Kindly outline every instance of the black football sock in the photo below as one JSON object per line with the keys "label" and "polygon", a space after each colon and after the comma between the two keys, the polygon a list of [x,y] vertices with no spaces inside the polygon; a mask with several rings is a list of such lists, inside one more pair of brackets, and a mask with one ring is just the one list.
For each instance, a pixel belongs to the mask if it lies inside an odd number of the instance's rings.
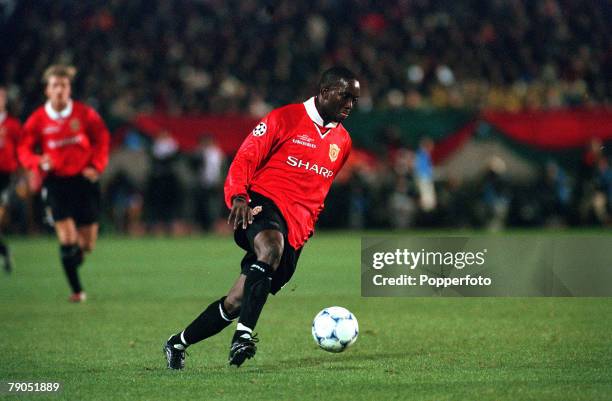
{"label": "black football sock", "polygon": [[60,245],[60,254],[63,267],[70,286],[74,294],[82,291],[82,288],[78,274],[77,269],[83,262],[83,254],[81,249],[77,244],[70,245]]}
{"label": "black football sock", "polygon": [[2,238],[0,238],[0,257],[2,257],[5,271],[9,274],[12,270],[12,265],[10,257],[9,249]]}
{"label": "black football sock", "polygon": [[250,265],[246,275],[242,305],[239,319],[237,329],[233,337],[232,342],[236,341],[237,338],[243,336],[248,333],[248,337],[250,337],[260,315],[271,288],[271,281],[273,270],[271,266],[261,261],[258,261]]}
{"label": "black football sock", "polygon": [[234,319],[238,317],[239,310],[231,314],[226,311],[223,303],[226,297],[222,298],[210,304],[184,331],[173,336],[169,341],[173,344],[181,344],[186,347],[210,337],[218,333],[231,324]]}
{"label": "black football sock", "polygon": [[5,257],[9,256],[8,255],[8,248],[3,239],[0,238],[0,256]]}

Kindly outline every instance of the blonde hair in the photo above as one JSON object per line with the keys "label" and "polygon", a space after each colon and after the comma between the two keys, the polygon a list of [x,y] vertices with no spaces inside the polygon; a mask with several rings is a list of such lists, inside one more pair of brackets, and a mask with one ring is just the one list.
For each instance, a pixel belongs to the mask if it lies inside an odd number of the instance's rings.
{"label": "blonde hair", "polygon": [[71,83],[75,76],[77,71],[75,67],[68,65],[56,64],[48,67],[44,72],[42,78],[42,82],[46,85],[52,76],[63,77],[68,78]]}

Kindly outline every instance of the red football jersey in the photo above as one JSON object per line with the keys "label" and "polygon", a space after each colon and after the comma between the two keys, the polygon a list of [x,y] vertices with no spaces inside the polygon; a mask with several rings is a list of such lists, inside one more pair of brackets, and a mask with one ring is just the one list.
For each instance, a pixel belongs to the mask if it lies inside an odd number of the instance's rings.
{"label": "red football jersey", "polygon": [[231,208],[232,198],[237,195],[246,195],[248,190],[253,190],[271,199],[277,205],[288,225],[288,242],[296,249],[300,248],[314,231],[314,225],[323,206],[324,201],[334,178],[347,160],[352,144],[349,134],[340,123],[330,123],[323,127],[323,120],[316,109],[313,97],[302,104],[292,104],[272,111],[259,123],[244,141],[231,164],[225,184],[225,198],[227,206]]}
{"label": "red football jersey", "polygon": [[31,170],[39,169],[39,164],[41,155],[34,152],[37,145],[42,146],[42,152],[49,155],[53,164],[52,171],[57,176],[71,176],[79,174],[87,167],[92,166],[101,173],[105,168],[108,162],[109,143],[110,135],[102,119],[94,109],[77,101],[71,101],[64,111],[58,112],[52,109],[49,103],[40,107],[29,117],[24,126],[22,139],[18,149],[19,160],[27,168]]}
{"label": "red football jersey", "polygon": [[17,152],[17,147],[21,134],[21,125],[18,120],[4,113],[3,115],[0,115],[0,172],[5,173],[10,173],[15,171],[18,167]]}

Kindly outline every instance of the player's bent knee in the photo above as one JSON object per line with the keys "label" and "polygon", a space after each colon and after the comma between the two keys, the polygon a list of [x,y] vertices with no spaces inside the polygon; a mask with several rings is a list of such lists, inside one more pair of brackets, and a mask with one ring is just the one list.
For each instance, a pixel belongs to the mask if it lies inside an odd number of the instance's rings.
{"label": "player's bent knee", "polygon": [[271,241],[262,241],[258,244],[256,244],[256,254],[258,260],[268,264],[275,270],[280,263],[284,248],[282,241],[273,240]]}
{"label": "player's bent knee", "polygon": [[274,270],[280,264],[281,256],[282,258],[283,248],[282,243],[271,243],[266,246],[262,254],[258,259],[262,261],[268,263]]}
{"label": "player's bent knee", "polygon": [[223,302],[223,306],[227,312],[233,315],[234,314],[240,311],[242,301],[241,297],[238,297],[233,294],[230,293],[224,300]]}
{"label": "player's bent knee", "polygon": [[281,232],[274,230],[266,230],[259,233],[255,238],[254,243],[255,251],[258,260],[268,264],[275,270],[280,263],[284,248],[284,239]]}

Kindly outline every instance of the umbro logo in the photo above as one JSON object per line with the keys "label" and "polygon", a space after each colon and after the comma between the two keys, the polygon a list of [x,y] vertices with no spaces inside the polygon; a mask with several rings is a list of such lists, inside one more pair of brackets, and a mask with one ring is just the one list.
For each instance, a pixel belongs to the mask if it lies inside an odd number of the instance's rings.
{"label": "umbro logo", "polygon": [[293,143],[315,149],[317,148],[317,145],[311,142],[315,142],[313,141],[315,140],[306,134],[301,134],[299,135],[298,135],[294,138],[292,140]]}
{"label": "umbro logo", "polygon": [[58,126],[49,126],[44,128],[43,127],[42,133],[45,135],[52,134],[56,133],[60,131],[60,127]]}

